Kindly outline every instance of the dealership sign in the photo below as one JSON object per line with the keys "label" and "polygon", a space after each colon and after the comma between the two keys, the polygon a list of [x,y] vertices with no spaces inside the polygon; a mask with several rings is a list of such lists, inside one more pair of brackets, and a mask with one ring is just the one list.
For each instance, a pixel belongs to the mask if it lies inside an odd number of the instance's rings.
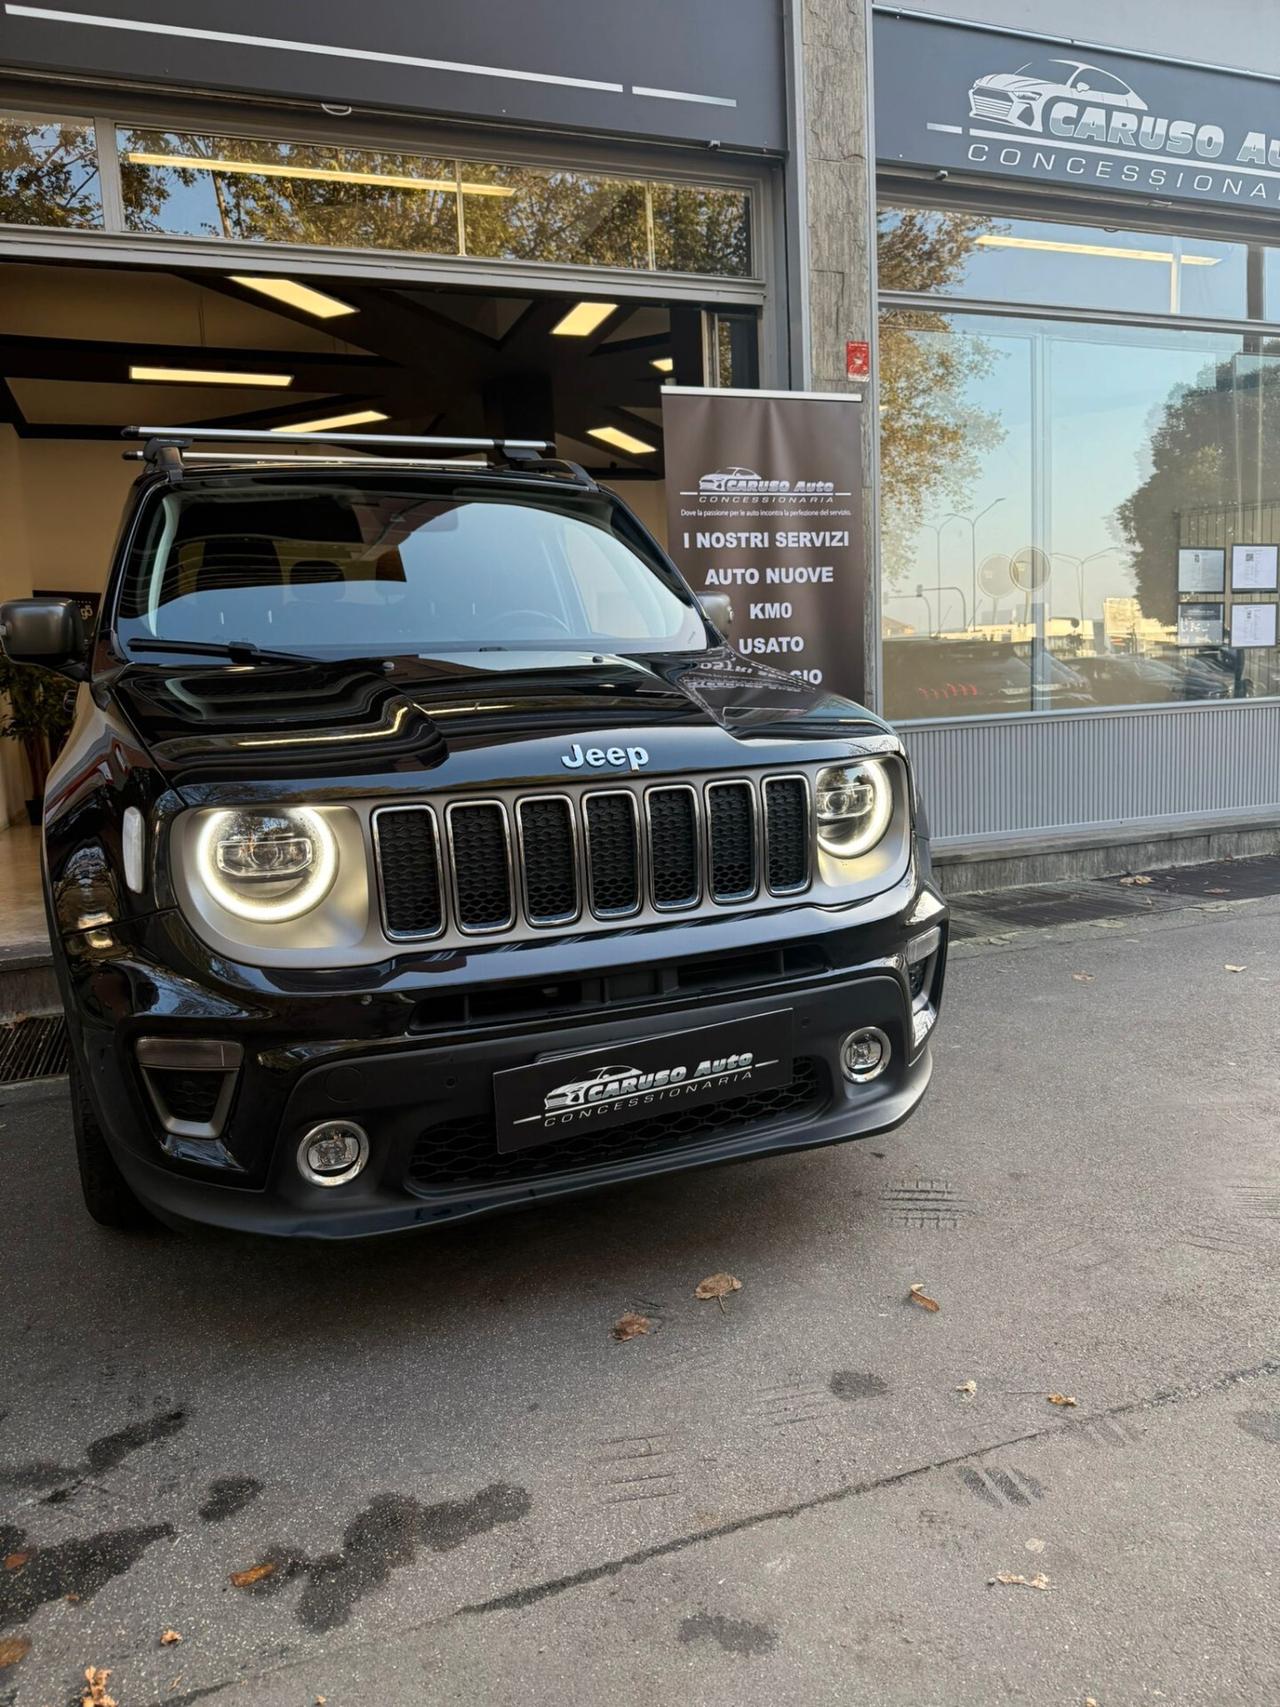
{"label": "dealership sign", "polygon": [[471,0],[465,5],[379,0],[216,0],[0,0],[0,66],[86,79],[299,100],[329,107],[448,115],[708,144],[778,150],[786,146],[782,7],[776,0],[646,0],[603,8],[594,0],[559,0],[555,7],[512,0]]}
{"label": "dealership sign", "polygon": [[1250,206],[1280,205],[1280,91],[1272,81],[911,17],[879,13],[875,20],[875,98],[877,155],[880,161],[1133,193],[1154,199]]}
{"label": "dealership sign", "polygon": [[792,678],[859,700],[864,699],[864,618],[867,589],[862,525],[861,402],[857,395],[663,387],[663,419],[669,550],[697,594],[728,595],[734,614],[729,643],[743,657],[776,670],[780,684]]}

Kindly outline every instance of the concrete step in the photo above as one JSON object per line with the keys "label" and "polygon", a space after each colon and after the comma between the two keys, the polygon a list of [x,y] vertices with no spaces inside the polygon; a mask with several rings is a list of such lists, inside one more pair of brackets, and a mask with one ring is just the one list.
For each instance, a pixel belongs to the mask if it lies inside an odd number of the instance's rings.
{"label": "concrete step", "polygon": [[25,1016],[51,1015],[61,1013],[61,1001],[53,969],[51,953],[47,938],[0,944],[0,1024]]}

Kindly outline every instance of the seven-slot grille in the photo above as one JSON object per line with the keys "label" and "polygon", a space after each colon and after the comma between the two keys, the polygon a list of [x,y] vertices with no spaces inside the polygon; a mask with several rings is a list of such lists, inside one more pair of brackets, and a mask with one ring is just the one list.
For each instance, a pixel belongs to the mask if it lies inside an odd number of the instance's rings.
{"label": "seven-slot grille", "polygon": [[585,790],[581,793],[532,793],[513,800],[456,800],[441,808],[425,804],[380,808],[373,817],[383,919],[388,935],[398,939],[431,938],[453,929],[465,935],[501,934],[523,923],[536,929],[630,918],[649,909],[662,914],[749,903],[762,894],[782,896],[800,893],[812,882],[810,785],[802,775],[782,775],[756,780],[736,778]]}

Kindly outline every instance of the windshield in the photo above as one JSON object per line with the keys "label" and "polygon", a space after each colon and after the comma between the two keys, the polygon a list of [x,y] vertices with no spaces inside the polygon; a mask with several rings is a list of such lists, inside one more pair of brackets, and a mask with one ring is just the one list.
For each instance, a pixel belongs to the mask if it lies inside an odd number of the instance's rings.
{"label": "windshield", "polygon": [[492,485],[411,490],[328,477],[324,484],[262,479],[226,487],[178,487],[155,498],[143,519],[121,588],[115,619],[122,643],[145,638],[208,642],[252,641],[260,646],[334,656],[447,652],[480,648],[633,652],[704,650],[707,636],[696,605],[646,553],[644,539],[604,492],[496,491]]}

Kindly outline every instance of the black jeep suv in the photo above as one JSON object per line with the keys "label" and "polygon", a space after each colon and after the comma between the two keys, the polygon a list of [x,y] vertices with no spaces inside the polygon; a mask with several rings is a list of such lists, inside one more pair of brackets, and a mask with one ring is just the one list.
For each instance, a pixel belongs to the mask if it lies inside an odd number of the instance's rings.
{"label": "black jeep suv", "polygon": [[91,643],[71,601],[13,600],[0,613],[8,655],[79,680],[78,715],[44,802],[45,885],[53,948],[73,1046],[72,1094],[84,1197],[99,1222],[125,1226],[145,1215],[290,1236],[349,1237],[433,1224],[678,1168],[862,1137],[901,1123],[924,1094],[943,979],[947,909],[931,886],[907,758],[890,728],[858,706],[737,656],[658,545],[617,497],[530,445],[491,445],[489,463],[447,460],[426,441],[403,441],[399,459],[368,455],[188,455],[192,438],[151,434]]}

